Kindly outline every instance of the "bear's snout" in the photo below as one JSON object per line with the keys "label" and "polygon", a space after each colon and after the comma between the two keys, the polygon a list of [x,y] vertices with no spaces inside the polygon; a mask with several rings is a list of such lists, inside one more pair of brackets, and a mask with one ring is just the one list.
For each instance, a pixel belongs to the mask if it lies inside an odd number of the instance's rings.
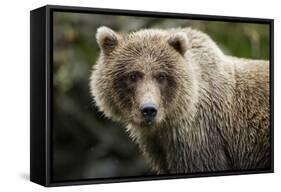
{"label": "bear's snout", "polygon": [[143,117],[147,123],[152,123],[157,114],[158,109],[156,108],[159,108],[155,105],[151,103],[146,103],[148,104],[144,104],[141,108],[140,111],[141,109],[141,113]]}

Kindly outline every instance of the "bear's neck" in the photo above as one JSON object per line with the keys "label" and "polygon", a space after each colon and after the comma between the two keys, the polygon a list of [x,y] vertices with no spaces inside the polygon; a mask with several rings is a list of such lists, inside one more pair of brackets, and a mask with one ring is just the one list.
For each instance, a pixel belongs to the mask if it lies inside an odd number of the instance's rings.
{"label": "bear's neck", "polygon": [[220,128],[221,125],[218,126],[218,122],[214,116],[215,112],[211,108],[204,106],[198,106],[203,108],[198,110],[192,121],[187,121],[182,118],[180,118],[174,121],[165,122],[162,126],[148,130],[144,130],[140,131],[136,139],[136,140],[149,163],[158,173],[187,173],[205,171],[213,171],[226,170],[229,168],[227,156],[225,154],[223,146],[225,145]]}

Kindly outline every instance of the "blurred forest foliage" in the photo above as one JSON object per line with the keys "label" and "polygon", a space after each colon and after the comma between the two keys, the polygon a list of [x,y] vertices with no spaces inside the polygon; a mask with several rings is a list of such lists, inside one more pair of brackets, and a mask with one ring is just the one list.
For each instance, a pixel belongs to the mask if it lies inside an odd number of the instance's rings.
{"label": "blurred forest foliage", "polygon": [[53,179],[57,181],[96,178],[139,176],[151,175],[155,173],[150,172],[149,167],[143,159],[137,147],[130,139],[122,126],[109,120],[104,118],[94,105],[89,90],[89,79],[92,67],[97,59],[99,51],[95,38],[95,34],[98,27],[104,25],[120,32],[125,32],[137,30],[145,28],[156,28],[191,27],[201,30],[211,36],[223,50],[227,54],[240,57],[259,59],[269,59],[269,26],[264,24],[256,24],[223,22],[175,19],[169,19],[142,17],[116,16],[92,14],[72,13],[55,12],[53,19],[53,113]]}

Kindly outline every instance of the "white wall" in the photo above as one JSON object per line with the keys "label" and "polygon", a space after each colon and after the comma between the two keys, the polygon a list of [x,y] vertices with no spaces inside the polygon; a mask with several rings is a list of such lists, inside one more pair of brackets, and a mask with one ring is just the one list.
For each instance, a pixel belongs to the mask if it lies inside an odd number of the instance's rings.
{"label": "white wall", "polygon": [[260,2],[256,1],[236,0],[231,1],[221,0],[196,0],[192,1],[184,0],[157,1],[149,0],[141,0],[137,1],[129,0],[124,1],[120,0],[82,0],[84,1],[65,0],[57,1],[53,0],[45,1],[30,0],[22,1],[9,0],[1,2],[1,12],[0,45],[1,49],[0,56],[1,59],[0,64],[0,128],[1,132],[0,137],[0,191],[16,190],[25,191],[45,191],[50,190],[32,183],[28,181],[29,169],[29,10],[33,9],[46,4],[56,4],[108,8],[129,9],[155,11],[175,12],[218,15],[273,18],[275,19],[275,173],[254,175],[204,178],[146,182],[139,182],[115,184],[107,184],[52,188],[51,190],[58,191],[148,191],[152,190],[157,191],[173,191],[178,190],[195,191],[238,191],[243,190],[256,191],[267,191],[277,189],[281,180],[280,145],[281,107],[279,98],[281,97],[280,89],[281,77],[280,57],[281,29],[280,20],[281,18],[280,7],[277,0],[269,0]]}

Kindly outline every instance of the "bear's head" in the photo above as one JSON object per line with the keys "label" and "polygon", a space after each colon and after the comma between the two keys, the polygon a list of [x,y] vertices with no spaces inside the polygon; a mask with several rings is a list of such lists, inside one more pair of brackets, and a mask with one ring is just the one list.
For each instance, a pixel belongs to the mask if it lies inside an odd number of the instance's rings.
{"label": "bear's head", "polygon": [[169,31],[153,29],[142,30],[126,34],[118,33],[106,27],[101,27],[97,30],[96,39],[101,51],[100,56],[97,62],[94,66],[90,84],[92,94],[96,104],[103,113],[109,118],[129,124],[150,127],[154,125],[158,125],[170,118],[183,112],[180,109],[188,108],[189,97],[192,98],[192,84],[193,76],[188,57],[186,56],[190,46],[188,40],[187,35],[182,31]]}

